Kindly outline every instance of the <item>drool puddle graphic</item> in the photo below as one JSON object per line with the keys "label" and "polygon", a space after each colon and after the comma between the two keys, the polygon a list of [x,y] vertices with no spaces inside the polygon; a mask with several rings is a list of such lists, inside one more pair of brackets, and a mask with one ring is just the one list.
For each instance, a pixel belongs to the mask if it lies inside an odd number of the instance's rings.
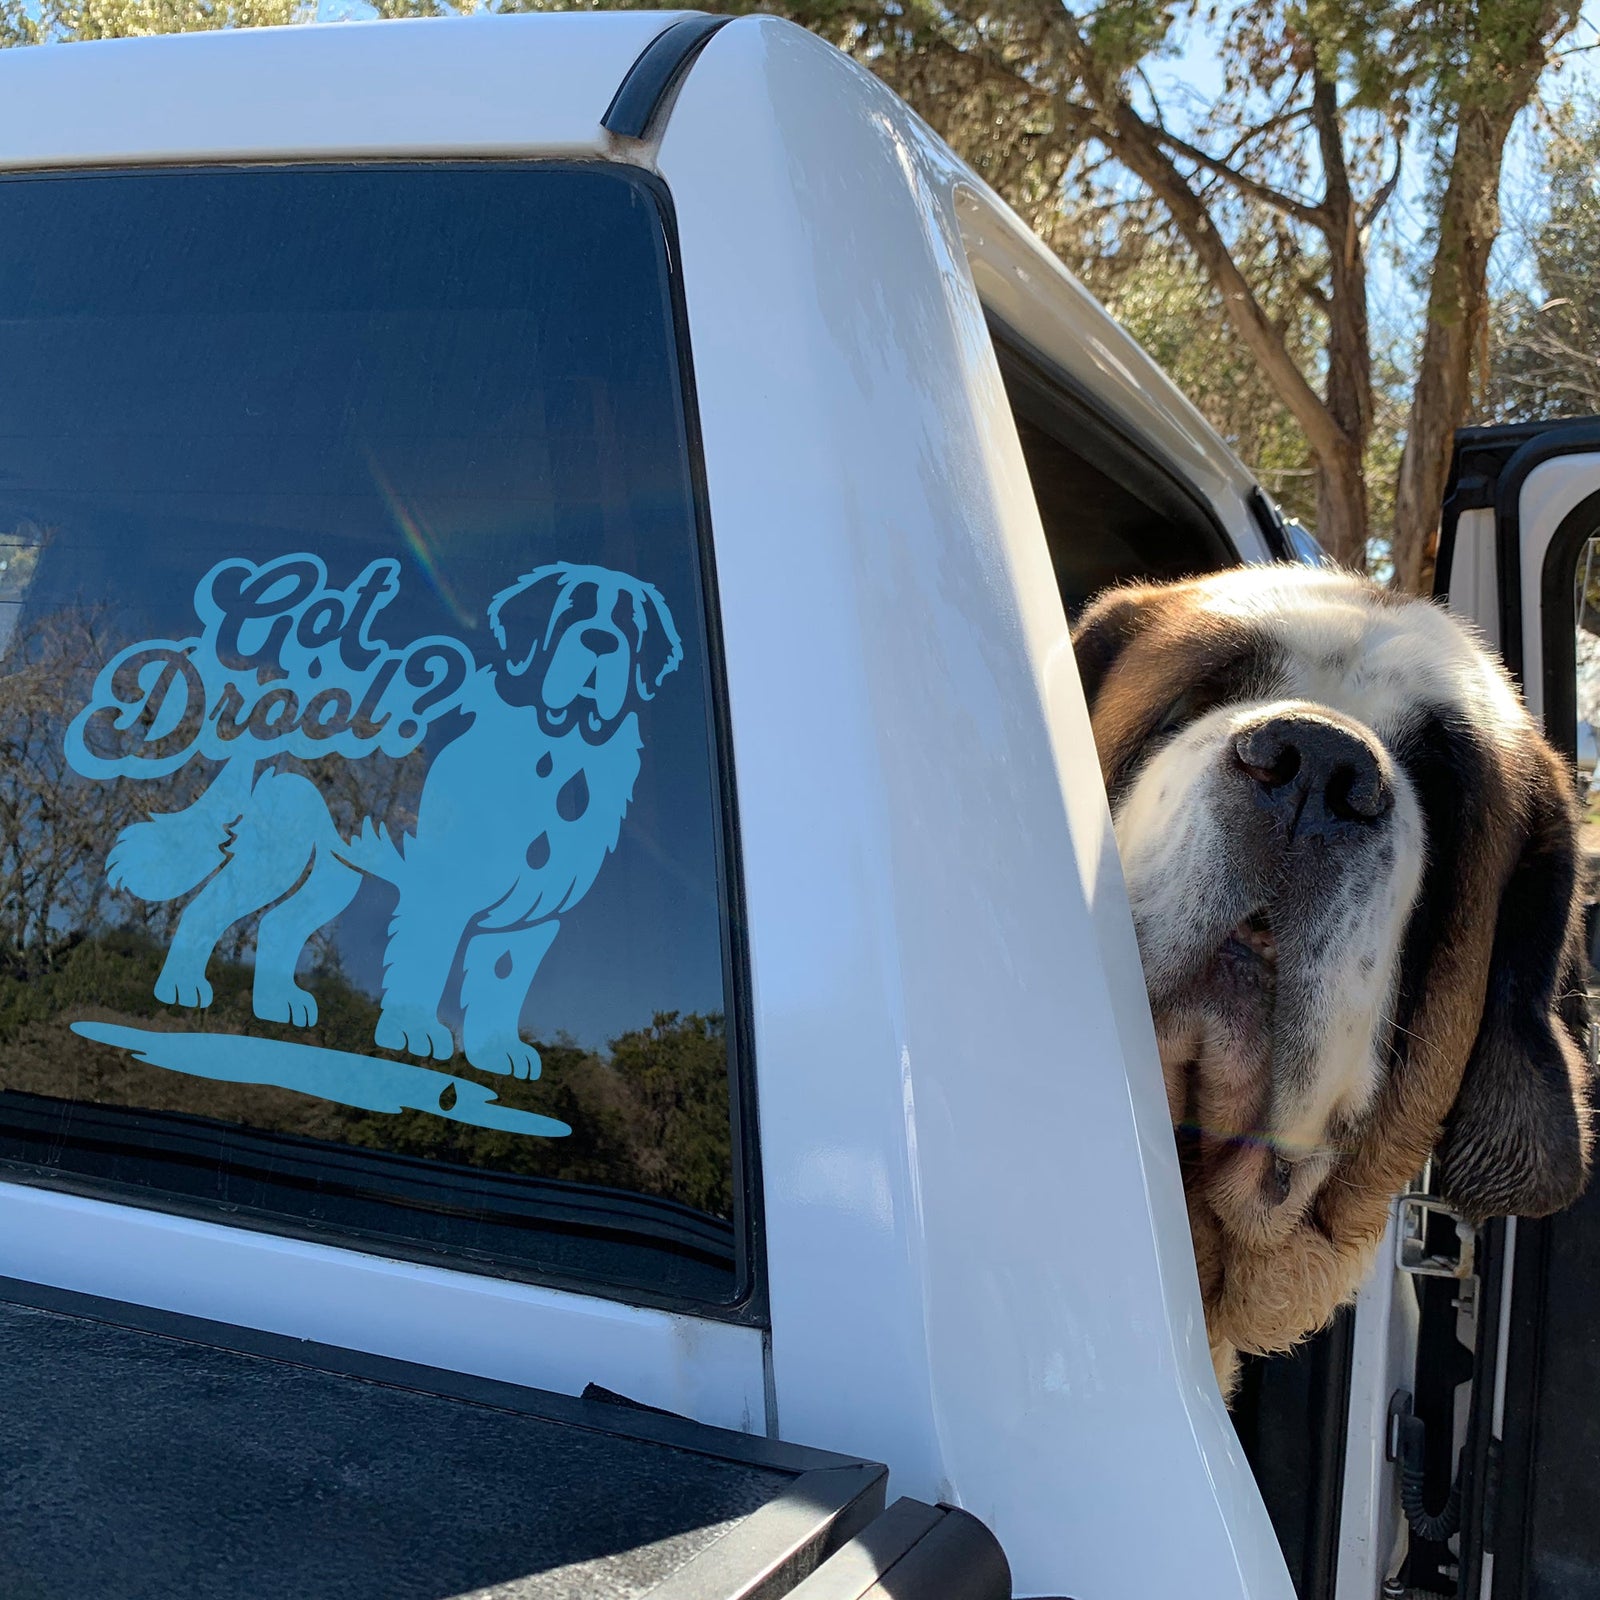
{"label": "drool puddle graphic", "polygon": [[[221,767],[194,804],[124,828],[107,854],[107,881],[147,901],[188,900],[153,991],[164,1004],[204,1009],[213,997],[205,966],[225,932],[259,911],[252,1004],[258,1019],[304,1027],[316,1023],[316,1000],[294,977],[307,941],[348,906],[366,876],[394,885],[399,899],[388,932],[376,1046],[442,1063],[455,1056],[456,1039],[437,1014],[462,944],[461,1047],[472,1068],[526,1079],[540,1075],[539,1053],[519,1035],[520,1010],[565,913],[584,897],[617,841],[641,765],[637,709],[682,662],[682,646],[666,604],[651,585],[605,568],[556,562],[531,570],[495,596],[486,614],[497,657],[482,667],[459,640],[433,635],[397,648],[372,634],[381,612],[399,593],[399,561],[375,560],[344,588],[333,587],[319,557],[298,553],[261,564],[226,559],[201,578],[195,597],[198,637],[134,643],[105,664],[64,742],[68,763],[88,779],[166,777],[199,756]],[[501,1105],[484,1085],[430,1068],[303,1044],[223,1033],[178,1033],[83,1022],[72,1031],[167,1069],[217,1079],[279,1086],[377,1112],[413,1108],[479,1126],[551,1137],[569,1133],[566,1124]],[[275,768],[270,758],[405,756],[419,747],[432,724],[449,713],[464,714],[464,730],[438,751],[423,780],[414,835],[396,837],[371,817],[345,839],[311,779]]]}

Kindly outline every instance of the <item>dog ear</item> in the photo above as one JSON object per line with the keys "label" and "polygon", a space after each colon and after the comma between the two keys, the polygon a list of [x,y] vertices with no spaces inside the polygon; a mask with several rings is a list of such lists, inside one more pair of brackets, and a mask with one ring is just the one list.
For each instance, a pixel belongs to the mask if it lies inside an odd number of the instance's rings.
{"label": "dog ear", "polygon": [[1120,586],[1103,591],[1084,609],[1072,631],[1072,643],[1086,702],[1092,711],[1105,678],[1123,652],[1141,630],[1148,615],[1147,604],[1152,592],[1148,587]]}
{"label": "dog ear", "polygon": [[634,687],[641,699],[649,700],[666,677],[680,665],[683,655],[681,641],[669,610],[660,594],[653,586],[642,582],[637,584],[641,640],[635,656]]}
{"label": "dog ear", "polygon": [[520,676],[528,670],[538,652],[548,644],[551,629],[567,590],[570,569],[559,563],[535,569],[495,595],[488,609],[488,622],[493,635],[506,656],[506,670],[514,676]]}
{"label": "dog ear", "polygon": [[1443,1195],[1472,1221],[1498,1215],[1542,1216],[1575,1201],[1587,1176],[1591,1137],[1588,1008],[1576,821],[1567,776],[1553,755],[1542,750],[1531,823],[1499,906],[1483,1016],[1454,1107],[1446,1120],[1439,1153]]}

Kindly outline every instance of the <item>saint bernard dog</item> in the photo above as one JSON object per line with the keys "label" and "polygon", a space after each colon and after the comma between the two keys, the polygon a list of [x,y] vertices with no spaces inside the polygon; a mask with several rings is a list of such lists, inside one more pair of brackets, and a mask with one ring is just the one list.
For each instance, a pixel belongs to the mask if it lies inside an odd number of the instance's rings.
{"label": "saint bernard dog", "polygon": [[1469,1218],[1547,1214],[1573,1201],[1585,1182],[1590,1147],[1587,995],[1574,786],[1497,661],[1445,610],[1328,569],[1247,567],[1170,585],[1110,589],[1088,605],[1073,634],[1131,901],[1181,1161],[1213,1357],[1225,1395],[1235,1382],[1240,1354],[1282,1351],[1324,1324],[1372,1265],[1391,1200],[1435,1153],[1444,1195]]}

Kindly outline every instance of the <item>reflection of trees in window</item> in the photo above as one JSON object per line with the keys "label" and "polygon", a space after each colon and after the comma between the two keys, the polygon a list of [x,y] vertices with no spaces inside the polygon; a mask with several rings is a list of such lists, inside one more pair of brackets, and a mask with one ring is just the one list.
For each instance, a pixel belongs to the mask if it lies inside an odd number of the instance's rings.
{"label": "reflection of trees in window", "polygon": [[[715,1216],[732,1217],[729,1087],[723,1017],[664,1013],[613,1040],[605,1053],[562,1040],[539,1043],[544,1069],[538,1081],[490,1078],[458,1060],[451,1070],[491,1083],[502,1102],[560,1118],[573,1129],[568,1138],[546,1141],[414,1113],[380,1114],[269,1087],[192,1078],[140,1063],[120,1051],[88,1050],[63,1024],[81,1017],[130,1022],[146,1019],[164,944],[144,931],[125,925],[78,938],[46,967],[26,975],[14,965],[0,971],[0,1090],[52,1100],[69,1091],[74,1101],[204,1117],[249,1128],[515,1175],[599,1185],[674,1200]],[[249,964],[218,956],[209,967],[215,998],[203,1017],[207,1031],[243,1032],[405,1060],[370,1043],[378,1005],[335,970],[320,970],[304,980],[318,999],[319,1020],[311,1030],[261,1022],[252,1015]],[[172,1011],[173,1026],[188,1020]]]}
{"label": "reflection of trees in window", "polygon": [[0,533],[0,662],[4,662],[11,639],[20,619],[26,594],[36,572],[41,554],[47,541],[47,533],[31,522],[23,521],[7,532]]}
{"label": "reflection of trees in window", "polygon": [[[46,970],[80,939],[111,926],[137,929],[168,939],[182,905],[147,902],[108,887],[104,869],[107,852],[121,829],[152,814],[190,805],[214,776],[216,766],[198,759],[163,780],[88,780],[72,770],[64,755],[66,727],[85,702],[98,669],[129,641],[113,631],[108,607],[77,607],[10,622],[0,679],[0,920],[4,933],[3,961],[19,972]],[[358,763],[335,759],[306,763],[280,757],[282,764],[303,772],[321,788],[335,822],[347,836],[369,815],[399,834],[412,828],[426,757],[420,750],[401,760],[377,754]],[[243,960],[252,946],[256,918],[239,924],[225,953]],[[313,940],[313,966],[337,965],[337,948],[326,928]]]}
{"label": "reflection of trees in window", "polygon": [[165,932],[171,909],[122,902],[113,914],[103,868],[107,846],[121,828],[143,815],[136,785],[127,782],[89,783],[67,765],[62,737],[97,669],[114,645],[105,611],[84,608],[12,624],[0,686],[0,923],[4,930],[3,969],[24,976],[53,968],[76,943],[111,916]]}
{"label": "reflection of trees in window", "polygon": [[[504,1102],[558,1117],[574,1130],[566,1140],[536,1140],[410,1112],[386,1116],[272,1088],[190,1078],[138,1063],[121,1052],[87,1050],[65,1024],[86,1017],[136,1023],[164,1016],[172,1026],[257,1034],[407,1060],[372,1045],[377,1003],[343,976],[333,930],[325,928],[311,947],[307,983],[319,1000],[319,1023],[311,1030],[261,1022],[252,1015],[250,961],[256,918],[241,923],[209,965],[216,997],[201,1019],[154,1004],[155,973],[184,901],[152,904],[107,887],[105,854],[121,829],[151,814],[191,804],[215,770],[199,759],[164,780],[87,780],[68,767],[63,737],[102,664],[127,642],[112,626],[110,609],[80,606],[13,623],[0,672],[0,1091],[200,1116],[261,1130],[497,1171],[619,1188],[670,1199],[725,1219],[732,1214],[730,1120],[723,1018],[667,1012],[611,1041],[608,1054],[559,1040],[541,1045],[544,1073],[533,1083],[477,1075],[459,1058],[451,1069],[486,1078]],[[381,818],[397,834],[410,831],[429,752],[291,763],[321,788],[336,823],[347,836],[366,816]]]}

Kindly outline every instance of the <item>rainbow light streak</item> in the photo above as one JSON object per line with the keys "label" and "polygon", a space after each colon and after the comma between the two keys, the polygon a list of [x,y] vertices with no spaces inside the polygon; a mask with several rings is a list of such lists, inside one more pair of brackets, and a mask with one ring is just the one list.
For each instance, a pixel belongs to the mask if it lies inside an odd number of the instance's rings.
{"label": "rainbow light streak", "polygon": [[369,450],[366,455],[372,479],[402,536],[409,551],[431,589],[445,605],[459,625],[466,629],[476,629],[478,617],[462,605],[436,561],[427,527],[413,508],[387,478]]}
{"label": "rainbow light streak", "polygon": [[1185,1120],[1174,1125],[1175,1132],[1196,1136],[1208,1142],[1272,1150],[1290,1160],[1303,1160],[1318,1156],[1338,1156],[1346,1153],[1337,1147],[1317,1146],[1298,1146],[1289,1141],[1259,1132],[1218,1129],[1189,1120]]}

